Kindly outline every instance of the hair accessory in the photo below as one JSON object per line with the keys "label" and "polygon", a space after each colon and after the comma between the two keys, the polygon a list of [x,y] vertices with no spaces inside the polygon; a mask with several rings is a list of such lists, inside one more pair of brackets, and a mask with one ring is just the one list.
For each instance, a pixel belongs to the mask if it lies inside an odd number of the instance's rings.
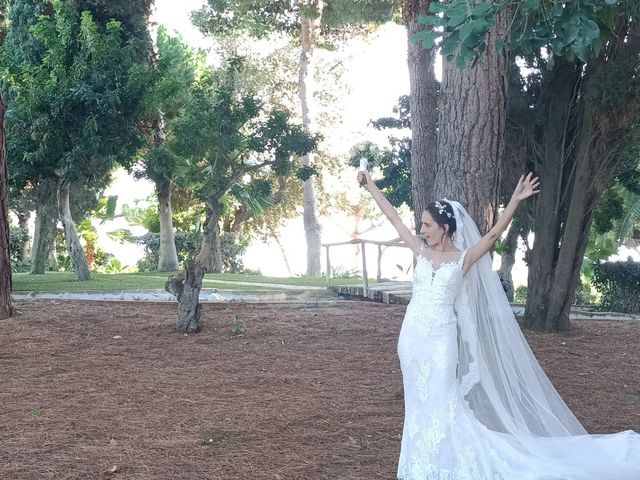
{"label": "hair accessory", "polygon": [[453,215],[448,211],[446,209],[445,205],[444,205],[439,201],[435,201],[434,204],[438,210],[440,215],[446,215],[449,219],[453,218]]}

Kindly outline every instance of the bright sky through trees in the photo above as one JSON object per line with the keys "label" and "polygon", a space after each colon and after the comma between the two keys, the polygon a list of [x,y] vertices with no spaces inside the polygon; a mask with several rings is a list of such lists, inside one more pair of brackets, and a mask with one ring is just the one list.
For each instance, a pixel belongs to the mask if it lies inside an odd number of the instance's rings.
{"label": "bright sky through trees", "polygon": [[[400,96],[409,93],[408,72],[406,58],[406,31],[401,25],[388,24],[366,39],[353,39],[345,48],[345,58],[348,63],[343,81],[348,85],[348,95],[343,100],[344,123],[337,131],[327,135],[328,147],[335,155],[346,155],[355,142],[379,138],[382,143],[387,135],[375,130],[368,124],[371,120],[390,115]],[[158,24],[162,24],[170,31],[177,31],[188,44],[206,51],[212,47],[212,41],[204,36],[191,24],[190,12],[198,9],[205,3],[201,0],[156,0],[153,20]],[[286,275],[277,250],[264,252],[265,245],[260,242],[259,248],[254,245],[248,249],[244,264],[249,268],[259,268],[264,272],[279,275]],[[283,230],[282,238],[288,253],[292,271],[304,271],[305,251],[299,247],[303,244],[303,228],[294,221]],[[122,171],[110,194],[118,194],[120,205],[134,202],[129,193],[139,193],[138,198],[152,194],[152,187],[146,188],[138,181],[134,184]],[[322,217],[323,241],[334,241],[343,240],[344,232]],[[336,251],[337,257],[354,255],[348,248],[341,252]],[[393,231],[384,232],[379,235],[385,239],[391,238]],[[273,265],[267,265],[264,258],[274,258]]]}

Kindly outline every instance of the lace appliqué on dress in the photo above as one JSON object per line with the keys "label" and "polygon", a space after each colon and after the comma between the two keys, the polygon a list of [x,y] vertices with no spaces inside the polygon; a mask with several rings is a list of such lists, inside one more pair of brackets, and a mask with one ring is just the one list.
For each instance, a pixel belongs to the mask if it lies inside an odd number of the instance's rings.
{"label": "lace appliqu\u00e9 on dress", "polygon": [[468,395],[471,390],[480,380],[480,376],[477,362],[474,361],[469,364],[469,371],[462,376],[460,383],[460,389],[462,396]]}
{"label": "lace appliqu\u00e9 on dress", "polygon": [[431,374],[431,364],[424,362],[420,362],[417,383],[418,398],[423,402],[426,402],[429,396],[430,390],[430,385],[429,378]]}

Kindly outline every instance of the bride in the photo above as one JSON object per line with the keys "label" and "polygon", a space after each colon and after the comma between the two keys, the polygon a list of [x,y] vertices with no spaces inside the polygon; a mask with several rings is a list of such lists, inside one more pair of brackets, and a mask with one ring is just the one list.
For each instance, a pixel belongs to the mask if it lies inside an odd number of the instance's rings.
{"label": "bride", "polygon": [[519,203],[538,192],[539,181],[530,174],[520,179],[509,203],[493,228],[483,238],[466,210],[458,202],[443,200],[431,203],[422,214],[421,238],[411,233],[365,171],[360,171],[357,179],[369,192],[417,258],[414,274],[413,295],[405,315],[398,342],[398,349],[404,384],[405,415],[397,479],[406,480],[640,480],[640,435],[630,430],[610,435],[589,435],[563,401],[539,365],[520,330],[497,275],[492,270],[489,252],[510,222]]}

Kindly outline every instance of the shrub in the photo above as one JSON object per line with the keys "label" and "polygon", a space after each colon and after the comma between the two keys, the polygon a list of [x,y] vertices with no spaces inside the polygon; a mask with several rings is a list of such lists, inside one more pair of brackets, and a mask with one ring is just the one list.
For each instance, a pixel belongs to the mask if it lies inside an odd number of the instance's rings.
{"label": "shrub", "polygon": [[[221,249],[223,264],[223,270],[227,272],[238,273],[244,270],[241,257],[245,252],[248,245],[248,239],[239,239],[234,234],[225,232],[221,236]],[[137,239],[138,244],[144,246],[145,256],[138,262],[137,266],[139,271],[156,271],[159,259],[159,254],[160,238],[158,233],[147,233]],[[179,262],[182,263],[189,258],[195,257],[198,253],[200,247],[199,234],[193,233],[177,232],[175,236],[176,248]]]}
{"label": "shrub", "polygon": [[514,303],[521,304],[526,304],[527,300],[528,292],[528,290],[527,286],[521,285],[515,289],[514,296]]}
{"label": "shrub", "polygon": [[593,277],[592,281],[593,285],[601,295],[600,307],[605,310],[615,311],[625,313],[640,313],[640,263],[630,259],[624,262],[611,262],[597,263],[593,265]]}
{"label": "shrub", "polygon": [[10,225],[9,242],[10,257],[12,264],[17,264],[21,262],[23,247],[24,243],[29,240],[29,233],[17,227],[11,226]]}

